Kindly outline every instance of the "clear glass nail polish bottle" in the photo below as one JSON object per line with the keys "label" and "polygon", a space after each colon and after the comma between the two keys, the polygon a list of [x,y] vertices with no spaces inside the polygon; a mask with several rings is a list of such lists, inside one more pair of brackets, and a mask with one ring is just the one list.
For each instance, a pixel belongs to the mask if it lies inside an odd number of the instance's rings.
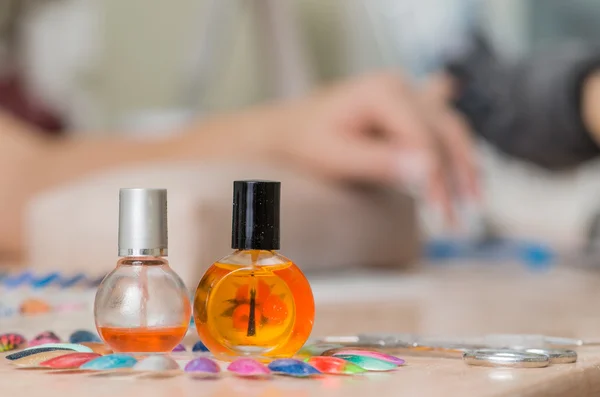
{"label": "clear glass nail polish bottle", "polygon": [[298,267],[289,259],[278,253],[280,246],[280,183],[275,181],[234,181],[232,243],[233,253],[219,260],[210,267],[198,285],[194,300],[194,317],[199,336],[211,352],[221,358],[240,355],[274,357],[288,357],[294,355],[305,343],[311,332],[314,319],[314,301],[309,283]]}
{"label": "clear glass nail polish bottle", "polygon": [[94,313],[97,330],[102,339],[116,352],[170,352],[184,337],[188,329],[191,313],[191,305],[186,287],[181,279],[171,268],[166,258],[168,249],[167,226],[167,192],[163,189],[121,189],[119,204],[119,244],[118,253],[121,258],[117,263],[116,268],[105,277],[96,292]]}

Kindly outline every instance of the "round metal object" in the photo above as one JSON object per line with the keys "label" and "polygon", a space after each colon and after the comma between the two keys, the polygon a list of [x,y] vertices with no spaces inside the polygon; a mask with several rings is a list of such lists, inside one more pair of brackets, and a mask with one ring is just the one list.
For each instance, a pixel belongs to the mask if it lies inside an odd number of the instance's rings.
{"label": "round metal object", "polygon": [[494,367],[521,368],[541,368],[550,365],[550,359],[548,355],[532,353],[531,352],[503,349],[480,349],[468,351],[463,354],[463,359],[468,365]]}
{"label": "round metal object", "polygon": [[560,364],[575,363],[577,360],[577,354],[574,350],[558,349],[525,349],[524,351],[526,352],[545,355],[549,357],[550,363],[555,364]]}

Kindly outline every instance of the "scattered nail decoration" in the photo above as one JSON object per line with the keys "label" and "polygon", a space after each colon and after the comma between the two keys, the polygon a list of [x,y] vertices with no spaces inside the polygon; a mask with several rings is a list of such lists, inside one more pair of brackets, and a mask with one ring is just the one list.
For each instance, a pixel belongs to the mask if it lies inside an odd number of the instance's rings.
{"label": "scattered nail decoration", "polygon": [[173,348],[172,352],[185,352],[186,350],[185,346],[183,344],[179,344]]}
{"label": "scattered nail decoration", "polygon": [[203,343],[202,341],[198,341],[193,345],[192,350],[194,352],[208,352],[209,350]]}
{"label": "scattered nail decoration", "polygon": [[102,356],[94,359],[83,364],[79,368],[83,370],[106,370],[115,369],[130,368],[134,366],[137,362],[135,358],[129,355],[121,354],[112,354],[110,355]]}
{"label": "scattered nail decoration", "polygon": [[46,351],[34,354],[29,355],[19,358],[12,360],[11,364],[21,367],[39,367],[39,364],[50,359],[72,353],[72,350],[53,350],[51,351]]}
{"label": "scattered nail decoration", "polygon": [[26,343],[26,339],[22,335],[14,333],[9,333],[7,334],[0,335],[0,352],[4,352],[13,350]]}
{"label": "scattered nail decoration", "polygon": [[372,357],[355,355],[336,355],[332,357],[337,357],[347,361],[353,363],[362,368],[366,370],[373,371],[388,371],[392,370],[397,369],[397,365],[393,363]]}
{"label": "scattered nail decoration", "polygon": [[312,356],[320,356],[325,352],[334,349],[338,349],[343,347],[342,345],[334,344],[310,344],[302,347],[297,354],[299,356],[309,357]]}
{"label": "scattered nail decoration", "polygon": [[100,356],[99,354],[95,353],[82,353],[76,352],[58,356],[39,363],[40,366],[45,367],[56,369],[67,369],[78,368],[82,365]]}
{"label": "scattered nail decoration", "polygon": [[53,332],[51,331],[47,331],[39,334],[29,341],[28,346],[29,347],[33,347],[45,344],[54,343],[59,343],[61,342],[60,338]]}
{"label": "scattered nail decoration", "polygon": [[38,347],[30,348],[23,350],[5,356],[6,359],[11,360],[15,360],[40,353],[46,352],[57,351],[61,351],[72,352],[74,349],[55,347]]}
{"label": "scattered nail decoration", "polygon": [[177,370],[181,368],[178,363],[170,357],[162,354],[158,355],[152,355],[138,362],[133,366],[133,370],[138,371],[160,371]]}
{"label": "scattered nail decoration", "polygon": [[353,363],[337,357],[329,356],[312,356],[304,361],[308,363],[324,374],[347,375],[357,374],[366,372],[367,370]]}
{"label": "scattered nail decoration", "polygon": [[253,359],[249,358],[239,358],[231,363],[227,368],[227,370],[239,376],[248,377],[266,377],[270,375],[270,370],[263,364]]}
{"label": "scattered nail decoration", "polygon": [[311,365],[305,362],[299,360],[293,359],[277,359],[268,364],[268,368],[274,373],[291,376],[298,377],[307,377],[317,375],[321,375],[321,372]]}
{"label": "scattered nail decoration", "polygon": [[405,360],[388,354],[376,351],[369,350],[355,349],[337,349],[331,354],[323,354],[326,355],[338,356],[345,355],[351,355],[369,357],[385,361],[396,365],[397,366],[403,365],[405,362]]}
{"label": "scattered nail decoration", "polygon": [[25,351],[32,350],[42,348],[51,348],[64,349],[71,350],[79,352],[87,352],[91,353],[93,351],[88,347],[80,344],[68,343],[47,343],[49,344],[38,345],[40,346],[30,347],[23,350]]}
{"label": "scattered nail decoration", "polygon": [[84,330],[77,330],[71,334],[69,338],[69,342],[77,344],[83,342],[101,342],[100,338],[97,334],[90,331]]}
{"label": "scattered nail decoration", "polygon": [[221,371],[220,366],[214,361],[208,358],[204,357],[198,357],[188,362],[184,368],[185,372],[190,374],[193,377],[216,377]]}
{"label": "scattered nail decoration", "polygon": [[81,342],[80,344],[89,348],[95,353],[97,353],[101,355],[106,355],[111,354],[113,353],[112,349],[103,343],[97,342]]}
{"label": "scattered nail decoration", "polygon": [[52,311],[52,307],[46,301],[39,299],[31,298],[24,301],[19,308],[19,312],[23,315],[35,315],[47,313]]}

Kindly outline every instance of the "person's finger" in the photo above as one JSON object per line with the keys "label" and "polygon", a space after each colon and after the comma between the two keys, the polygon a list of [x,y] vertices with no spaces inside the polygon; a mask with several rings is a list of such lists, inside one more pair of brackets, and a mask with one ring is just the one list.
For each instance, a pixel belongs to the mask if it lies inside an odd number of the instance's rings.
{"label": "person's finger", "polygon": [[426,158],[416,153],[412,155],[400,152],[390,145],[383,142],[368,140],[349,139],[330,146],[326,156],[322,157],[326,163],[320,165],[328,172],[338,178],[373,182],[384,185],[402,187],[422,197],[425,188],[423,181],[428,179],[428,167]]}
{"label": "person's finger", "polygon": [[394,75],[384,74],[372,80],[368,86],[364,88],[361,97],[361,105],[364,119],[374,128],[381,130],[391,142],[399,148],[428,150],[432,144],[430,132],[418,109],[418,105],[414,90],[408,83]]}
{"label": "person's finger", "polygon": [[430,202],[437,212],[441,213],[449,226],[454,227],[457,225],[457,217],[455,211],[451,186],[446,174],[446,171],[438,167],[432,171],[429,181],[429,195],[431,198]]}
{"label": "person's finger", "polygon": [[432,117],[433,128],[437,130],[438,138],[448,158],[450,167],[455,178],[454,184],[457,185],[461,198],[478,200],[480,195],[479,180],[479,170],[476,151],[470,135],[470,130],[467,124],[461,119],[459,115],[448,109],[440,108]]}
{"label": "person's finger", "polygon": [[480,196],[479,177],[479,168],[476,152],[469,125],[459,114],[449,107],[449,103],[454,97],[456,93],[456,83],[451,77],[445,74],[437,74],[426,81],[422,86],[421,97],[423,106],[429,109],[427,113],[441,141],[444,148],[448,153],[460,192],[466,198],[478,200]]}
{"label": "person's finger", "polygon": [[371,112],[370,116],[376,127],[381,129],[391,136],[392,146],[397,148],[398,155],[402,150],[420,154],[427,165],[428,174],[422,184],[429,186],[426,190],[427,197],[436,206],[442,210],[447,220],[451,224],[455,218],[452,203],[452,193],[449,182],[451,170],[447,167],[440,151],[440,144],[432,130],[432,126],[422,108],[416,93],[406,86],[395,86],[391,80],[384,88],[380,88],[371,99],[369,108]]}

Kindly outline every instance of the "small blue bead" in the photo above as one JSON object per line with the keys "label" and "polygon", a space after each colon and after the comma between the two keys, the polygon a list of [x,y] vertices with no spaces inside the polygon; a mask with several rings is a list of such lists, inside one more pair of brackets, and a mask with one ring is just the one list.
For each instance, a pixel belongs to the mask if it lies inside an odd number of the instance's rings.
{"label": "small blue bead", "polygon": [[193,352],[207,352],[210,350],[200,341],[199,341],[195,343],[192,349]]}
{"label": "small blue bead", "polygon": [[69,338],[69,342],[77,344],[83,342],[101,342],[101,340],[95,333],[85,330],[78,330],[71,334]]}

